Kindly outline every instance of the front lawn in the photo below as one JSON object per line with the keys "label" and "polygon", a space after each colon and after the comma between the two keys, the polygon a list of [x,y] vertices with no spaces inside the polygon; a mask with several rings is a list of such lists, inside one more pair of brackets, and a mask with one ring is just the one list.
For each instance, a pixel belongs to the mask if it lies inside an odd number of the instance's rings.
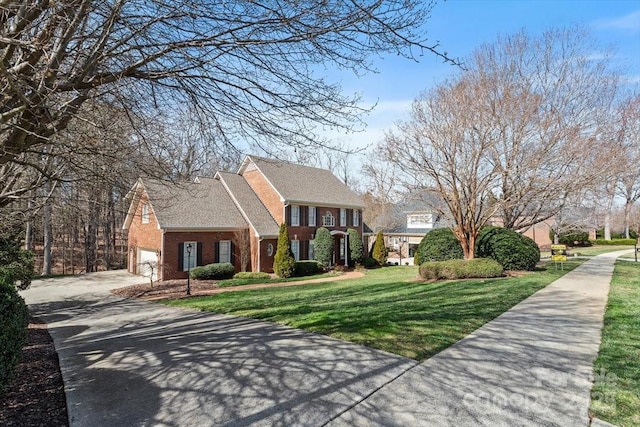
{"label": "front lawn", "polygon": [[416,281],[418,269],[412,266],[387,267],[368,271],[363,278],[301,286],[226,293],[211,296],[170,301],[165,303],[171,305],[262,319],[323,334],[380,349],[422,361],[446,348],[577,266],[581,261],[566,262],[563,271],[556,270],[552,263],[536,272],[527,273],[519,277],[427,283]]}
{"label": "front lawn", "polygon": [[619,426],[640,426],[640,264],[618,261],[616,264],[609,294],[599,355],[594,365],[595,383],[592,392],[591,412],[601,419]]}

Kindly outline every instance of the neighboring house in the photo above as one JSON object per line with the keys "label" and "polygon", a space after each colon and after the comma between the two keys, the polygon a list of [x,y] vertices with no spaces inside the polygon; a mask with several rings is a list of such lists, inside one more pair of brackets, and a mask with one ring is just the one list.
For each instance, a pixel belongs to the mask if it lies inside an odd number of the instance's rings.
{"label": "neighboring house", "polygon": [[[411,195],[407,197],[403,203],[394,205],[393,210],[394,225],[386,229],[381,230],[384,235],[387,248],[402,257],[412,257],[423,237],[429,232],[435,228],[449,227],[450,223],[444,220],[443,216],[434,208],[436,200],[435,196],[423,193],[419,195]],[[376,233],[365,233],[369,238],[369,249],[374,245]]]}
{"label": "neighboring house", "polygon": [[214,178],[200,178],[191,183],[170,186],[153,181],[138,180],[129,195],[131,203],[123,228],[129,230],[129,251],[128,268],[130,272],[147,275],[153,273],[160,280],[186,277],[187,270],[195,266],[218,262],[231,262],[237,270],[272,272],[280,222],[287,223],[292,252],[297,260],[313,259],[313,240],[318,227],[327,227],[335,239],[334,263],[346,264],[348,260],[347,230],[353,228],[363,235],[362,214],[363,204],[361,198],[327,170],[247,155],[237,173],[217,172]]}

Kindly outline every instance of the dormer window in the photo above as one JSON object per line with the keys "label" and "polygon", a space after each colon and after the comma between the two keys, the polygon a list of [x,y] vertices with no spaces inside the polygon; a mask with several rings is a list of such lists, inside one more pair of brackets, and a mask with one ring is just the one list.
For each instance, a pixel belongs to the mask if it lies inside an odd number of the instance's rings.
{"label": "dormer window", "polygon": [[335,225],[335,218],[331,212],[332,211],[326,211],[326,212],[322,217],[322,225],[325,227],[334,227]]}
{"label": "dormer window", "polygon": [[147,224],[150,222],[149,217],[149,205],[145,203],[145,204],[142,205],[142,215],[141,213],[142,222],[143,224]]}
{"label": "dormer window", "polygon": [[409,214],[407,217],[407,228],[432,228],[432,214]]}

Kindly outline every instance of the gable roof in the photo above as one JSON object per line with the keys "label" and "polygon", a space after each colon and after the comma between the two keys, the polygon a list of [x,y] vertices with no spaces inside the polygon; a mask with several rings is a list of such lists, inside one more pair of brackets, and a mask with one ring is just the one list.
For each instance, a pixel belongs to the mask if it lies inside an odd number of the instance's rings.
{"label": "gable roof", "polygon": [[251,226],[259,237],[267,238],[272,237],[277,237],[279,233],[279,227],[275,220],[253,190],[242,176],[233,173],[223,172],[217,172],[215,178],[221,181],[245,219]]}
{"label": "gable roof", "polygon": [[329,170],[306,166],[283,161],[253,156],[247,156],[238,171],[240,176],[252,165],[256,167],[271,184],[279,195],[285,204],[298,204],[353,208],[364,208],[365,206],[361,197],[350,189]]}
{"label": "gable roof", "polygon": [[236,206],[221,183],[217,180],[212,178],[199,178],[196,182],[181,183],[177,185],[158,181],[139,179],[134,188],[134,197],[125,222],[125,229],[130,226],[133,214],[144,191],[146,191],[148,197],[160,229],[218,229],[227,230],[245,228],[247,225]]}

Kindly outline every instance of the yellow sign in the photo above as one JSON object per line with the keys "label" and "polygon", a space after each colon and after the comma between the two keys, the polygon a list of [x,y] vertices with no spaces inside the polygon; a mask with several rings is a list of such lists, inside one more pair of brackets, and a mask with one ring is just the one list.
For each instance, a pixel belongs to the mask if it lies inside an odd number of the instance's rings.
{"label": "yellow sign", "polygon": [[551,257],[553,261],[558,262],[562,262],[567,261],[566,249],[566,245],[551,245]]}

